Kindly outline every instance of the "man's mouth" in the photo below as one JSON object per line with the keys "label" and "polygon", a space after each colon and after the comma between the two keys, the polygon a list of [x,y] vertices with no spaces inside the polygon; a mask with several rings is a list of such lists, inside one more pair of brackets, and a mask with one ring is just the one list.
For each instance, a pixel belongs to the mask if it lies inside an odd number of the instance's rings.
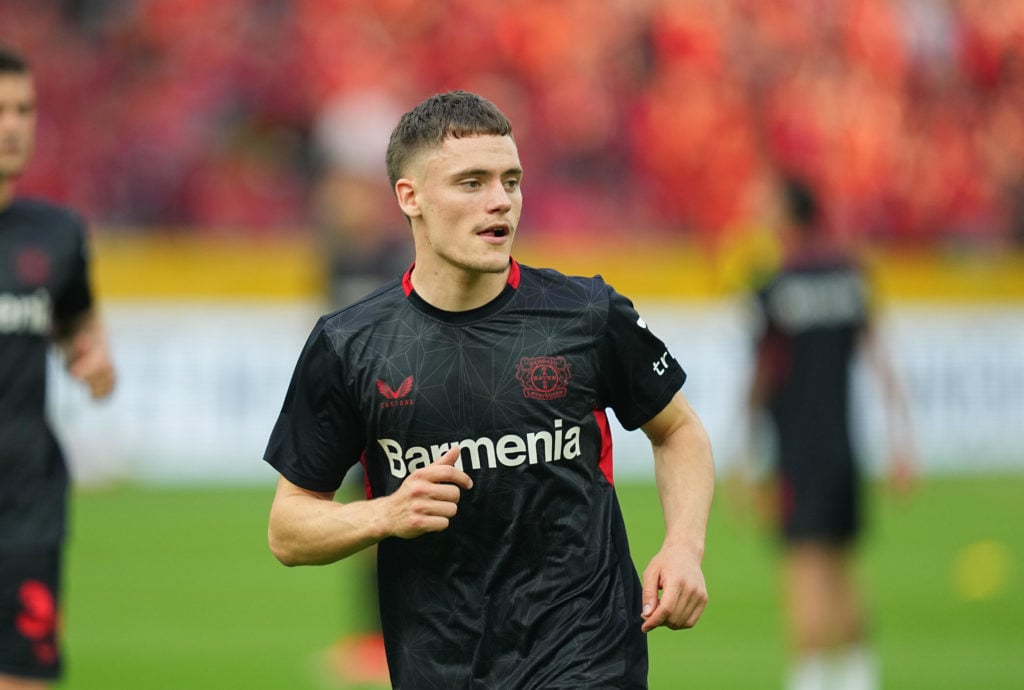
{"label": "man's mouth", "polygon": [[493,226],[484,229],[477,234],[485,237],[500,238],[507,237],[510,233],[510,229],[505,226]]}

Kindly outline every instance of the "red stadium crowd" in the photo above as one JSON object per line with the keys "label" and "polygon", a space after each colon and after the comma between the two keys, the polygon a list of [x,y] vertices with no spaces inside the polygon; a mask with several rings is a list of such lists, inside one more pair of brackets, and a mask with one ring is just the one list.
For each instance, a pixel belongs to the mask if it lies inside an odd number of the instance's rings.
{"label": "red stadium crowd", "polygon": [[767,181],[780,168],[817,180],[830,204],[837,233],[896,243],[966,242],[1000,245],[1024,241],[1024,4],[1018,0],[534,0],[506,3],[457,0],[217,0],[6,0],[0,8],[0,38],[28,55],[40,78],[40,151],[21,189],[75,205],[101,228],[173,227],[271,233],[298,230],[308,224],[310,184],[323,164],[313,133],[325,108],[342,97],[374,89],[406,107],[430,93],[453,88],[473,89],[494,100],[514,121],[525,165],[529,226],[559,233],[615,233],[623,228],[714,239],[759,221]]}

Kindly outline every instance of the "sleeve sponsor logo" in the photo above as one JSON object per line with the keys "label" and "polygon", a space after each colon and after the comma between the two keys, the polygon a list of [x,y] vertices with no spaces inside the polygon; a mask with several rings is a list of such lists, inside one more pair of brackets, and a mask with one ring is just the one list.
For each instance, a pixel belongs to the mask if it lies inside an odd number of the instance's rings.
{"label": "sleeve sponsor logo", "polygon": [[668,371],[672,357],[668,350],[665,350],[659,359],[655,360],[652,364],[652,369],[657,376],[663,376]]}

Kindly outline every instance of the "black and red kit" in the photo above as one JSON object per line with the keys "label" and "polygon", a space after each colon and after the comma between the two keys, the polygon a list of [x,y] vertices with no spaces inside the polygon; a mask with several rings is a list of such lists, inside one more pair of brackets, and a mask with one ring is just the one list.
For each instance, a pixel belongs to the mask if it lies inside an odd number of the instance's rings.
{"label": "black and red kit", "polygon": [[758,356],[769,377],[767,407],[775,429],[783,537],[792,540],[810,539],[843,542],[853,539],[860,530],[859,473],[850,433],[851,373],[858,340],[869,319],[869,301],[865,277],[858,265],[843,256],[810,256],[793,259],[755,295],[763,326],[757,337]]}
{"label": "black and red kit", "polygon": [[0,210],[0,563],[0,672],[28,677],[53,678],[59,676],[60,660],[56,639],[61,546],[66,532],[66,506],[69,481],[65,458],[46,416],[46,382],[48,354],[54,336],[92,308],[92,297],[89,284],[85,225],[76,214],[45,202],[21,199]]}
{"label": "black and red kit", "polygon": [[681,367],[626,299],[599,278],[579,278],[512,263],[506,289],[488,305],[458,314],[434,309],[413,291],[409,273],[354,305],[320,319],[303,349],[266,453],[266,460],[291,482],[312,491],[334,492],[352,464],[363,462],[370,497],[392,494],[410,473],[434,461],[455,444],[461,447],[461,467],[474,478],[447,530],[410,539],[390,538],[379,543],[378,566],[382,626],[394,688],[644,688],[647,681],[647,645],[641,629],[641,585],[629,552],[623,519],[614,490],[609,408],[627,430],[646,424],[667,405],[686,379]]}

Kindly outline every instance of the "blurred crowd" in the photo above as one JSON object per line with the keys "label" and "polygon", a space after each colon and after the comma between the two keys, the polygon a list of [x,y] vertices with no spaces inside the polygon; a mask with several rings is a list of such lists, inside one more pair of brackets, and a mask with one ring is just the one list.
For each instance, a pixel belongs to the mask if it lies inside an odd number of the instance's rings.
{"label": "blurred crowd", "polygon": [[905,244],[965,243],[1001,246],[1024,242],[1024,2],[1015,0],[521,0],[513,4],[487,0],[4,0],[0,8],[0,38],[28,55],[38,76],[41,113],[39,151],[22,189],[74,205],[107,231],[174,227],[196,232],[282,233],[304,229],[331,206],[315,203],[319,181],[330,172],[383,179],[382,142],[398,114],[431,93],[457,87],[477,91],[496,102],[513,120],[527,173],[525,214],[531,228],[580,237],[621,232],[684,235],[712,242],[760,222],[772,176],[782,169],[814,179],[830,203],[835,231],[845,236]]}

